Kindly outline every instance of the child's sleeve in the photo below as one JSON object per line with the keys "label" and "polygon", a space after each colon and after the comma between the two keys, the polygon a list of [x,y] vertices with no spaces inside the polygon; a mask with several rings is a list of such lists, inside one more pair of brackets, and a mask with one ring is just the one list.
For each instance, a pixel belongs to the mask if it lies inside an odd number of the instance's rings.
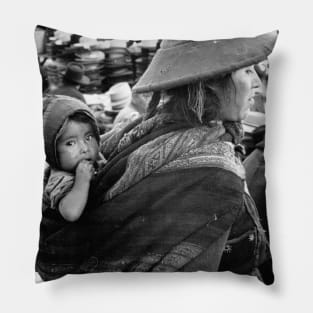
{"label": "child's sleeve", "polygon": [[46,192],[50,200],[51,206],[52,210],[53,209],[57,208],[61,199],[68,194],[68,192],[72,189],[74,182],[74,176],[63,172],[53,172],[50,176],[48,182],[46,186]]}

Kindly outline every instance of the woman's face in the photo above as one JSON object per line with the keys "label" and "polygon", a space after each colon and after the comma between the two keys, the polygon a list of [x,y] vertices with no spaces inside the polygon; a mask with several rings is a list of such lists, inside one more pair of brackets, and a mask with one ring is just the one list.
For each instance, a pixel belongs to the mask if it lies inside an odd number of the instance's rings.
{"label": "woman's face", "polygon": [[254,98],[260,91],[261,86],[261,82],[254,68],[254,65],[250,65],[252,66],[245,67],[235,71],[231,74],[231,76],[235,89],[235,95],[234,99],[231,99],[230,103],[222,104],[222,120],[236,121],[240,121],[245,119],[249,112],[250,108],[254,103]]}

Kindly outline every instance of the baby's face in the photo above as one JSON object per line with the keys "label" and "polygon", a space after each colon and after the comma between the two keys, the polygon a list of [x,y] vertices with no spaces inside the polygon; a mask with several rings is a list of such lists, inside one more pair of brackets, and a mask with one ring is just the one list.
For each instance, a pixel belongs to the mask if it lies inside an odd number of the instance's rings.
{"label": "baby's face", "polygon": [[91,125],[90,124],[74,121],[69,121],[64,130],[62,136],[58,139],[57,144],[57,152],[59,160],[60,165],[62,170],[71,172],[75,170],[77,165],[80,161],[85,160],[89,161],[94,164],[98,156],[99,150],[99,146],[96,139]]}

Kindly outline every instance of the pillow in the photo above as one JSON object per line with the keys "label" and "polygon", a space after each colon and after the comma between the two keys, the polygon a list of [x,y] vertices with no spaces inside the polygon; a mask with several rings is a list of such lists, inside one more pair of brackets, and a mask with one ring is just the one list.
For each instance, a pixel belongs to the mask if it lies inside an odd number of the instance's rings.
{"label": "pillow", "polygon": [[274,47],[279,32],[267,33],[256,37],[201,41],[181,40],[128,40],[92,39],[37,25],[35,36],[42,79],[44,136],[46,161],[39,245],[36,261],[37,281],[50,281],[66,275],[101,272],[159,272],[230,271],[238,274],[255,276],[265,284],[272,284],[274,280],[269,242],[269,234],[266,211],[264,146],[265,142],[265,106],[269,66],[268,57]]}

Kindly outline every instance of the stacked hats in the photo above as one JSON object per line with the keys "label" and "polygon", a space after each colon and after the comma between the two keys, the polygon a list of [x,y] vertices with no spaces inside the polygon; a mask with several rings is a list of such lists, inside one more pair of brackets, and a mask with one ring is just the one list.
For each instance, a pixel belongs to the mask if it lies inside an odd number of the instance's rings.
{"label": "stacked hats", "polygon": [[81,89],[82,92],[87,93],[101,92],[102,88],[102,82],[105,77],[103,74],[104,65],[103,62],[105,58],[105,54],[101,51],[94,50],[96,51],[88,51],[77,53],[75,55],[75,62],[84,66],[84,71],[85,75],[89,78],[90,82],[87,86],[83,86]]}
{"label": "stacked hats", "polygon": [[136,81],[143,74],[153,58],[157,50],[158,41],[156,40],[143,40],[141,43],[142,48],[141,50],[141,54],[137,55],[135,59],[135,65]]}
{"label": "stacked hats", "polygon": [[122,82],[128,82],[131,86],[134,82],[134,74],[132,68],[132,62],[130,53],[126,47],[128,42],[121,40],[112,40],[111,43],[110,48],[104,50],[105,54],[104,68],[106,75],[106,87],[109,88],[113,85]]}
{"label": "stacked hats", "polygon": [[106,110],[107,115],[116,116],[120,110],[124,109],[123,108],[131,103],[132,96],[132,92],[130,86],[127,82],[122,82],[114,85],[109,89],[108,93],[110,97],[111,103],[111,108]]}

